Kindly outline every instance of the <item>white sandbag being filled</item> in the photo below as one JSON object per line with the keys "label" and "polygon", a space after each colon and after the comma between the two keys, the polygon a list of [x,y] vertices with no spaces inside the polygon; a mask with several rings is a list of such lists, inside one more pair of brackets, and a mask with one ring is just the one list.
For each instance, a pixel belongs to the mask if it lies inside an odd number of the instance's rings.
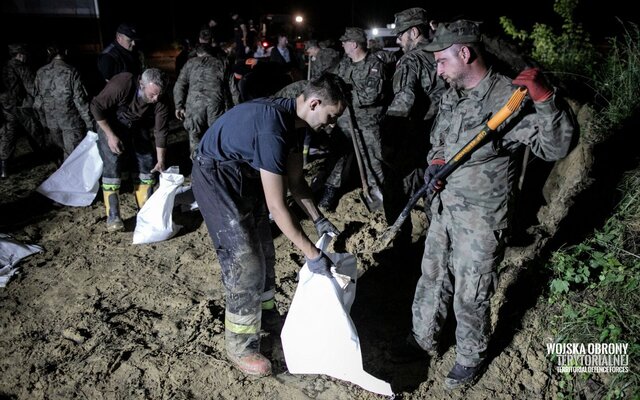
{"label": "white sandbag being filled", "polygon": [[[323,374],[354,383],[369,391],[388,396],[393,395],[390,384],[374,377],[364,371],[358,334],[349,313],[355,297],[357,269],[355,256],[347,253],[325,253],[336,265],[333,278],[311,272],[305,263],[299,273],[299,282],[281,334],[282,345],[288,370],[294,374]],[[316,245],[324,251],[331,239],[325,234]],[[336,273],[350,277],[352,281],[348,283],[336,276]]]}
{"label": "white sandbag being filled", "polygon": [[102,174],[103,164],[97,146],[98,134],[89,130],[86,136],[78,145],[60,167],[35,190],[60,204],[71,206],[88,206],[93,202],[99,188],[99,180]]}
{"label": "white sandbag being filled", "polygon": [[178,173],[180,168],[174,166],[169,168],[160,174],[159,188],[154,192],[137,214],[136,225],[133,236],[133,244],[151,243],[166,240],[174,236],[182,226],[173,223],[172,216],[176,192],[184,181],[184,176]]}

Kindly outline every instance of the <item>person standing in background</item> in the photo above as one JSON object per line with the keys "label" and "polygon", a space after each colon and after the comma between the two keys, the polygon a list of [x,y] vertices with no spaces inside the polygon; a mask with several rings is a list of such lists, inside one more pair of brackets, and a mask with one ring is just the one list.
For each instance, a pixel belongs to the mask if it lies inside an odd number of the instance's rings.
{"label": "person standing in background", "polygon": [[98,69],[103,79],[107,82],[115,75],[124,72],[128,72],[134,75],[139,75],[143,68],[139,53],[135,48],[136,42],[139,38],[138,34],[135,28],[129,24],[123,23],[118,26],[114,41],[104,49],[98,59]]}
{"label": "person standing in background", "polygon": [[[341,77],[351,89],[352,104],[348,111],[339,118],[336,126],[331,133],[331,144],[330,158],[334,163],[325,184],[323,194],[317,205],[326,211],[334,211],[354,169],[354,151],[358,151],[362,159],[363,168],[370,191],[369,195],[382,202],[381,188],[384,182],[380,141],[380,122],[385,109],[385,84],[386,78],[384,64],[367,50],[367,40],[363,29],[356,27],[347,27],[344,34],[340,37],[346,56],[330,71]],[[360,147],[355,149],[352,135],[359,135],[355,138]]]}
{"label": "person standing in background", "polygon": [[[437,78],[435,61],[432,53],[424,49],[429,42],[428,36],[430,28],[425,9],[415,7],[396,13],[394,17],[396,40],[404,53],[397,63],[393,77],[393,98],[387,109],[382,125],[382,147],[385,170],[385,184],[383,188],[385,217],[389,225],[393,224],[411,196],[423,184],[424,164],[429,146],[428,133],[438,109],[437,105],[445,88],[444,80]],[[394,241],[394,247],[400,248],[410,244],[412,227],[408,217]]]}
{"label": "person standing in background", "polygon": [[26,132],[29,143],[33,151],[42,155],[42,151],[44,144],[43,129],[33,108],[35,90],[34,85],[34,75],[28,64],[28,51],[25,44],[10,44],[8,47],[9,59],[2,69],[2,110],[4,122],[4,128],[0,140],[0,176],[5,179],[9,173],[9,162],[14,152],[18,136],[22,131]]}
{"label": "person standing in background", "polygon": [[197,56],[188,60],[177,79],[173,91],[176,118],[182,121],[189,135],[190,155],[192,159],[202,136],[207,129],[214,123],[216,119],[232,106],[232,102],[229,88],[228,65],[213,55],[211,46],[207,44],[198,44],[195,49]]}
{"label": "person standing in background", "polygon": [[49,143],[58,148],[59,153],[56,157],[56,162],[59,166],[71,153],[82,140],[88,131],[94,129],[94,124],[89,110],[88,95],[79,73],[76,68],[64,61],[68,50],[54,44],[47,47],[47,54],[50,62],[37,71],[35,79],[35,95],[34,108],[38,113],[43,124],[48,129]]}

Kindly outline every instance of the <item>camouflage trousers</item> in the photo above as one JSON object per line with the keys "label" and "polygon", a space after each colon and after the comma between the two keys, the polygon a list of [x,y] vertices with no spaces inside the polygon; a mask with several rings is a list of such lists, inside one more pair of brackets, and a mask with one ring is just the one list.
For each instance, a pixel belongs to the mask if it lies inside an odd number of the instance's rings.
{"label": "camouflage trousers", "polygon": [[225,111],[224,103],[211,103],[199,102],[201,103],[189,104],[187,107],[185,113],[185,118],[183,125],[189,136],[190,156],[192,156],[197,148],[202,137],[206,131]]}
{"label": "camouflage trousers", "polygon": [[440,213],[434,213],[426,238],[421,268],[422,274],[418,281],[412,307],[413,319],[413,336],[424,350],[436,350],[439,337],[452,302],[456,323],[456,362],[464,366],[471,367],[479,365],[485,358],[488,345],[490,325],[490,301],[497,283],[497,266],[503,258],[504,248],[502,231],[461,226],[460,221],[455,221],[451,214],[445,209]]}
{"label": "camouflage trousers", "polygon": [[82,128],[70,129],[53,129],[49,128],[47,138],[48,145],[58,148],[63,155],[63,159],[66,159],[72,153],[75,148],[83,139],[86,133],[86,129]]}
{"label": "camouflage trousers", "polygon": [[3,128],[0,132],[0,160],[8,160],[14,153],[18,137],[21,132],[25,132],[29,143],[33,151],[41,151],[44,144],[43,130],[41,125],[37,118],[33,109],[27,108],[14,108],[12,109],[4,109],[3,116],[5,120]]}
{"label": "camouflage trousers", "polygon": [[222,279],[225,290],[225,338],[227,353],[234,355],[240,355],[257,352],[260,348],[260,332],[262,321],[262,311],[274,309],[275,279],[275,251],[268,216],[268,212],[258,172],[244,162],[219,162],[197,155],[192,168],[192,185],[194,194],[214,245],[222,273]]}
{"label": "camouflage trousers", "polygon": [[[351,130],[347,127],[337,126],[332,133],[331,140],[331,154],[329,162],[333,164],[331,171],[326,183],[334,187],[339,188],[344,187],[352,177],[354,171],[358,174],[354,150],[353,140],[351,136]],[[361,129],[361,134],[358,138],[359,150],[363,163],[368,186],[381,188],[384,183],[384,176],[382,162],[382,156],[380,136],[380,131],[377,127],[374,126]]]}

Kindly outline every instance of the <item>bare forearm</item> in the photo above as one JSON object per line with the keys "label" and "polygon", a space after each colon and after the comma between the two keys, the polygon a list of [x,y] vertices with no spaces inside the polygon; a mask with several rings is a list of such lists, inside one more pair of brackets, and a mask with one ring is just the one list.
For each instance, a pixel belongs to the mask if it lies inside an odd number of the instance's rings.
{"label": "bare forearm", "polygon": [[270,209],[273,218],[278,227],[282,232],[294,245],[300,249],[307,258],[314,258],[318,256],[319,251],[304,232],[299,223],[291,213],[289,209],[285,207],[284,209]]}

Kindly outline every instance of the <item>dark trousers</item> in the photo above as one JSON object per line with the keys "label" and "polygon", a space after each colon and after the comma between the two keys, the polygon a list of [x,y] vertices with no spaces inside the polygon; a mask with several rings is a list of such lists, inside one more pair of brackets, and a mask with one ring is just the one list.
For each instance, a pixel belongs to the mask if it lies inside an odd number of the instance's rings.
{"label": "dark trousers", "polygon": [[115,130],[124,147],[124,151],[120,154],[116,154],[112,152],[108,145],[106,134],[99,127],[98,132],[99,139],[98,144],[99,153],[103,162],[103,167],[102,180],[104,184],[119,186],[121,183],[121,174],[125,171],[137,174],[140,181],[149,181],[155,177],[151,172],[155,165],[155,149],[152,141],[150,137],[150,131],[146,129],[134,128],[130,129],[122,128],[116,128]]}
{"label": "dark trousers", "polygon": [[269,222],[267,209],[259,173],[244,162],[218,162],[198,155],[194,161],[192,172],[192,189],[214,245],[222,271],[222,278],[226,296],[225,333],[227,351],[231,354],[238,355],[259,351],[262,302],[272,299],[275,285],[275,252]]}

